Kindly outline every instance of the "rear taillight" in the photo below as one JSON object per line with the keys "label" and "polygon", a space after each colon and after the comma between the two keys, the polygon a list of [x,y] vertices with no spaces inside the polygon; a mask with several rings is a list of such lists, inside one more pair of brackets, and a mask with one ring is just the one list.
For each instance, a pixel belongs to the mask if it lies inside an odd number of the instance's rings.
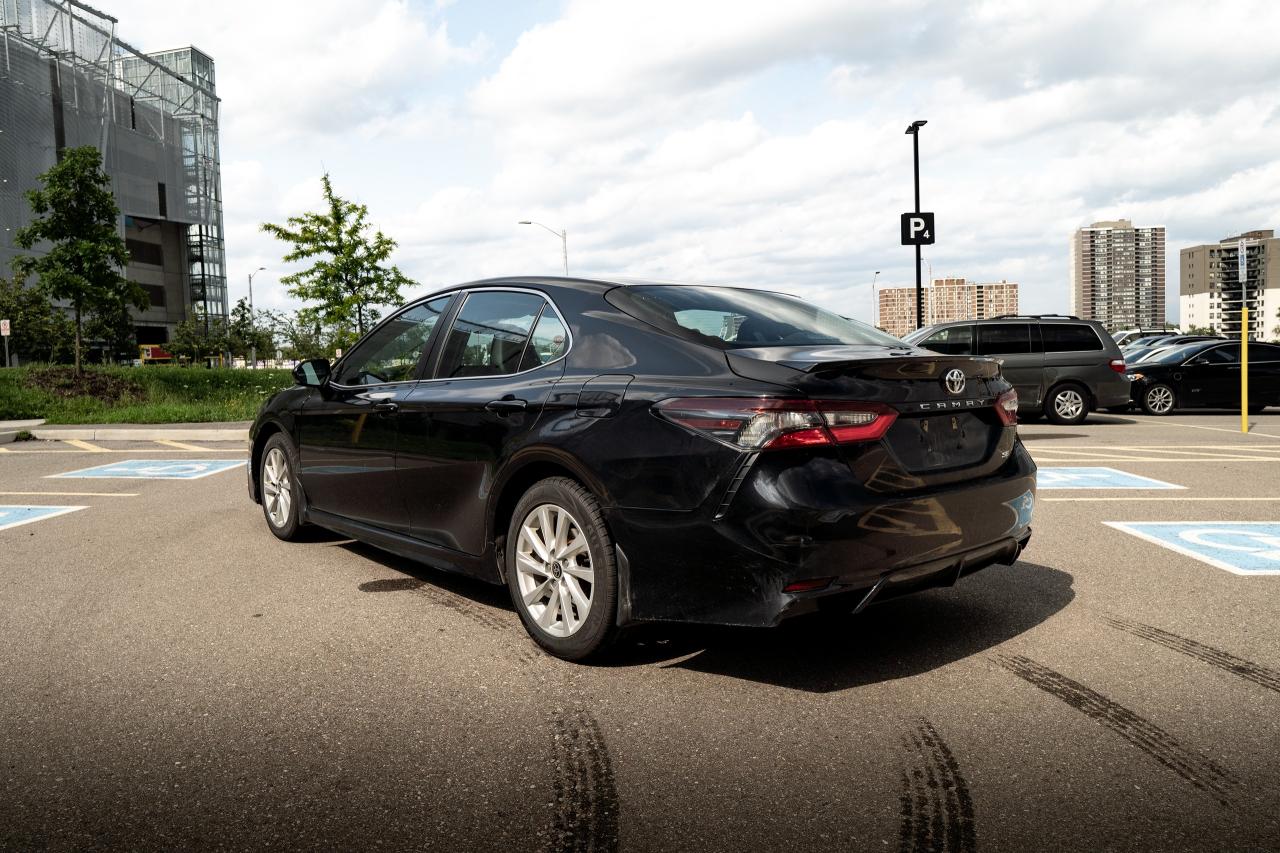
{"label": "rear taillight", "polygon": [[657,403],[654,408],[665,419],[741,449],[771,449],[852,443],[880,439],[898,416],[896,410],[882,404],[857,402],[796,400],[760,398],[676,398]]}
{"label": "rear taillight", "polygon": [[1118,373],[1124,373],[1126,370],[1126,365],[1124,359],[1114,359],[1110,360],[1109,365],[1112,370]]}
{"label": "rear taillight", "polygon": [[997,399],[996,404],[996,411],[1002,422],[1005,426],[1017,424],[1018,396],[1016,390],[1009,390],[1000,395]]}

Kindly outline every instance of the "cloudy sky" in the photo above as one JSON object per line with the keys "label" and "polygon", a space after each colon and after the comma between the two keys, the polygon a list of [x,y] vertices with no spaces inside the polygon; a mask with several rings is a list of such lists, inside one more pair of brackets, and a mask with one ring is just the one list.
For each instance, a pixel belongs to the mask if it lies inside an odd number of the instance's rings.
{"label": "cloudy sky", "polygon": [[394,260],[419,285],[406,297],[479,276],[560,272],[560,241],[521,218],[568,229],[570,271],[765,286],[796,293],[852,316],[870,319],[870,283],[911,283],[912,251],[899,245],[898,215],[911,208],[910,120],[929,120],[922,134],[922,208],[936,212],[939,242],[925,252],[934,275],[1021,282],[1024,311],[1067,309],[1067,241],[1074,227],[1119,216],[1168,228],[1170,314],[1176,317],[1177,249],[1253,228],[1280,227],[1280,4],[1273,2],[854,2],[850,0],[524,0],[520,2],[417,0],[97,0],[96,5],[119,18],[121,36],[145,51],[193,44],[215,57],[222,108],[223,185],[231,293],[243,296],[247,272],[265,265],[254,286],[259,306],[285,308],[294,304],[278,283],[283,247],[259,232],[257,224],[318,207],[320,174],[328,169],[339,193],[369,205],[373,221],[401,244]]}

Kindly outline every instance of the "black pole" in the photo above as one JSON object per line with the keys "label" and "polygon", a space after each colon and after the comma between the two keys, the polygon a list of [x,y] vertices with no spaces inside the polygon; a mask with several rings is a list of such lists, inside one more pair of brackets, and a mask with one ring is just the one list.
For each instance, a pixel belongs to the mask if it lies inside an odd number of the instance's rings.
{"label": "black pole", "polygon": [[[915,269],[916,291],[915,297],[916,311],[916,329],[921,328],[923,324],[923,312],[922,308],[923,296],[921,277],[921,249],[919,243],[915,247]],[[912,134],[913,140],[914,190],[915,203],[914,212],[919,214],[920,208],[919,148],[918,141],[920,128],[917,126]]]}

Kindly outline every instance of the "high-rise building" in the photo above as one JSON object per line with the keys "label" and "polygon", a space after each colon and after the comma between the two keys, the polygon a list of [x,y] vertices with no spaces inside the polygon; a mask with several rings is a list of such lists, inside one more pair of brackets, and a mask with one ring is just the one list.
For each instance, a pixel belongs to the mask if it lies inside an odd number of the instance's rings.
{"label": "high-rise building", "polygon": [[1077,229],[1071,239],[1070,258],[1071,313],[1082,318],[1099,321],[1110,331],[1130,328],[1163,328],[1165,321],[1165,230],[1163,226],[1136,229],[1130,220],[1096,222],[1087,227]]}
{"label": "high-rise building", "polygon": [[30,253],[14,244],[15,231],[29,223],[32,215],[23,194],[37,185],[37,176],[52,167],[65,147],[92,146],[99,150],[121,214],[118,227],[131,256],[124,276],[144,286],[152,307],[132,313],[139,344],[166,344],[171,330],[193,312],[211,320],[227,316],[229,307],[226,286],[218,140],[218,108],[212,59],[192,47],[150,54],[142,53],[118,38],[115,19],[84,5],[63,0],[0,0],[0,159],[5,180],[0,183],[0,271],[7,272],[14,256]]}
{"label": "high-rise building", "polygon": [[[934,280],[922,293],[926,324],[968,319],[986,319],[997,316],[1018,313],[1018,284],[1005,281],[987,283],[969,282],[962,278],[943,278]],[[900,337],[916,328],[915,287],[898,287],[881,289],[878,294],[879,326],[891,334]]]}
{"label": "high-rise building", "polygon": [[[1275,237],[1274,229],[1251,231],[1210,244],[1189,247],[1180,250],[1179,323],[1185,328],[1208,328],[1221,333],[1238,336],[1241,330],[1241,308],[1246,305],[1250,310],[1250,336],[1259,340],[1276,336],[1280,306],[1280,239]],[[1244,263],[1243,281],[1240,274],[1242,256]]]}

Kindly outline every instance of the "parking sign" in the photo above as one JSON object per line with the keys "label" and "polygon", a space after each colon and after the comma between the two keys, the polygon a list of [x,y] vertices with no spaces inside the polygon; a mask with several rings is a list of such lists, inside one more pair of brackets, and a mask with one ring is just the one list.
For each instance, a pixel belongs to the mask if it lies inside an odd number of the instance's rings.
{"label": "parking sign", "polygon": [[7,337],[11,335],[10,326],[10,321],[7,319],[0,319],[0,336]]}
{"label": "parking sign", "polygon": [[1109,526],[1237,575],[1280,575],[1280,522],[1104,522]]}
{"label": "parking sign", "polygon": [[935,243],[934,224],[934,212],[910,212],[901,214],[901,239],[902,245],[930,245]]}

